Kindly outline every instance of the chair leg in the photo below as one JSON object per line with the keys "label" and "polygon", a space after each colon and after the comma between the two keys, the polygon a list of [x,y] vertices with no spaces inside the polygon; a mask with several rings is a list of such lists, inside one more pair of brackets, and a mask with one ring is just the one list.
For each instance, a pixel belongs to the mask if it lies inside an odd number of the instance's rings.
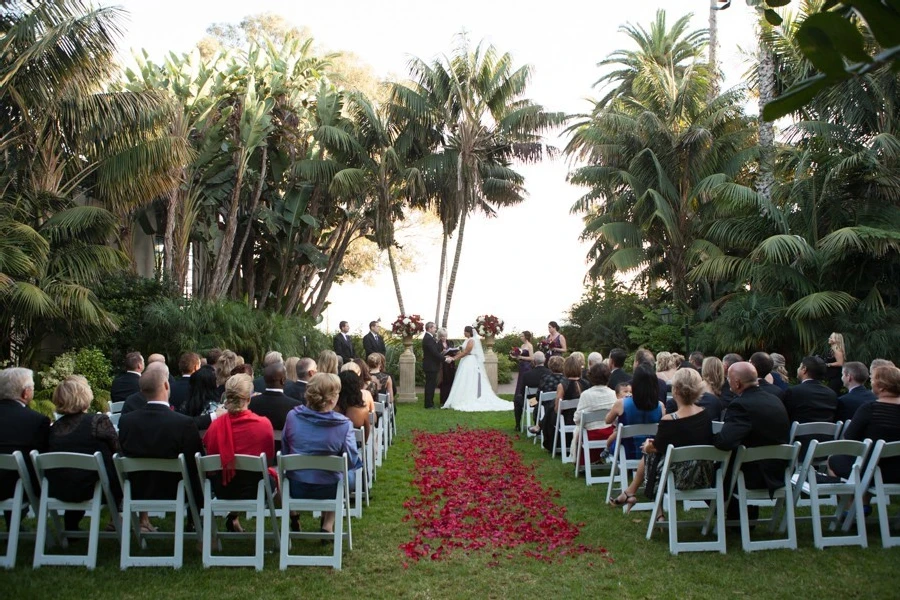
{"label": "chair leg", "polygon": [[96,565],[99,536],[101,512],[101,496],[99,484],[96,485],[94,497],[92,504],[92,513],[90,519],[90,529],[87,559],[88,563],[87,568],[92,571]]}

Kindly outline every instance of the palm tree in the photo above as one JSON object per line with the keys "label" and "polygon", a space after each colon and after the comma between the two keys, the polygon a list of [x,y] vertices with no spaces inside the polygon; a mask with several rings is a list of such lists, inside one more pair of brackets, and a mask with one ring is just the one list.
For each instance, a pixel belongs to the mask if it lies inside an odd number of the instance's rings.
{"label": "palm tree", "polygon": [[514,68],[512,56],[500,53],[492,46],[481,43],[473,49],[462,34],[452,56],[437,59],[430,64],[415,58],[410,64],[411,84],[395,84],[393,92],[393,108],[400,121],[410,127],[420,144],[433,149],[434,155],[426,162],[434,169],[438,192],[449,190],[440,183],[455,180],[451,195],[442,197],[453,209],[440,211],[441,217],[459,221],[457,243],[444,303],[442,325],[446,327],[463,244],[467,215],[476,209],[491,215],[495,213],[495,207],[517,203],[523,199],[522,177],[512,169],[512,160],[537,161],[544,153],[541,134],[565,122],[565,114],[547,112],[539,105],[524,97],[531,75],[529,66]]}

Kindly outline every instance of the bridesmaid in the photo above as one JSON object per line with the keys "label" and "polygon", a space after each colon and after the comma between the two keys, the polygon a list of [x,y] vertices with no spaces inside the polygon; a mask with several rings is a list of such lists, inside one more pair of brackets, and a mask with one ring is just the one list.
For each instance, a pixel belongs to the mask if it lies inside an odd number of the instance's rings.
{"label": "bridesmaid", "polygon": [[518,430],[521,421],[522,413],[524,406],[524,388],[525,379],[524,374],[531,370],[533,363],[533,357],[534,351],[532,343],[533,337],[531,331],[523,331],[520,337],[521,342],[520,353],[517,357],[511,353],[510,358],[518,363],[518,375],[514,399],[516,430]]}
{"label": "bridesmaid", "polygon": [[548,345],[548,349],[546,358],[548,359],[553,356],[561,356],[567,352],[567,345],[565,337],[559,332],[559,324],[555,321],[550,321],[548,325],[548,335],[544,338],[544,342]]}
{"label": "bridesmaid", "polygon": [[[452,362],[442,361],[439,386],[440,394],[440,404],[442,407],[449,397],[453,382],[456,369],[456,363]],[[441,349],[442,354],[451,348],[451,346],[448,340],[448,331],[444,328],[437,329],[437,339]]]}

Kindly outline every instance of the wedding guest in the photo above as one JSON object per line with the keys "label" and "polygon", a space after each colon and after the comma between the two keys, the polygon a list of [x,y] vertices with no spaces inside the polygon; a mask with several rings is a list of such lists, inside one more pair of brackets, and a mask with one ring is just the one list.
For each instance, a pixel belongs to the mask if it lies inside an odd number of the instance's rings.
{"label": "wedding guest", "polygon": [[[112,494],[117,503],[122,500],[122,491],[111,456],[119,450],[118,434],[108,416],[103,413],[87,413],[93,399],[93,393],[86,379],[79,375],[72,375],[63,380],[54,390],[52,399],[60,418],[51,425],[47,447],[47,452],[69,452],[92,455],[100,451],[106,469]],[[50,496],[66,502],[83,502],[92,498],[95,485],[99,479],[99,473],[74,469],[53,469],[46,472]],[[65,530],[77,530],[85,511],[66,511],[64,517]],[[141,524],[146,527],[150,522],[146,520]]]}
{"label": "wedding guest", "polygon": [[336,375],[339,371],[338,360],[338,356],[335,352],[328,350],[323,350],[320,354],[316,362],[318,366],[316,371],[319,373],[328,373]]}
{"label": "wedding guest", "polygon": [[[46,451],[50,427],[49,418],[28,407],[34,396],[34,383],[33,370],[17,367],[0,370],[0,454],[12,454],[17,450],[27,457],[32,450]],[[11,471],[0,471],[0,498],[7,499],[13,496],[18,479],[18,475]],[[32,462],[29,458],[25,462],[31,479],[37,488],[37,480]],[[10,515],[6,512],[5,516],[8,527]]]}
{"label": "wedding guest", "polygon": [[[452,387],[456,371],[456,363],[443,360],[441,362],[441,370],[439,373],[439,392],[440,404],[442,407],[449,397]],[[442,356],[450,355],[451,345],[448,339],[448,331],[444,328],[439,328],[437,332],[438,345]]]}
{"label": "wedding guest", "polygon": [[821,383],[826,374],[825,363],[822,358],[815,356],[808,356],[803,358],[797,373],[800,383],[789,388],[784,394],[782,400],[791,420],[801,423],[816,422],[835,422],[835,416],[837,408],[837,395],[833,390]]}
{"label": "wedding guest", "polygon": [[182,406],[187,402],[190,394],[190,376],[200,369],[200,356],[192,352],[181,354],[178,365],[181,376],[172,383],[169,401],[174,410],[181,410]]}
{"label": "wedding guest", "polygon": [[[552,392],[556,392],[560,384],[566,382],[566,377],[563,373],[564,359],[560,356],[551,356],[547,363],[550,373],[544,376],[540,381],[538,388],[538,393]],[[530,428],[531,433],[536,434],[541,432],[541,423]],[[549,403],[544,403],[545,413],[545,420],[548,410],[553,408],[553,404]]]}
{"label": "wedding guest", "polygon": [[511,351],[510,358],[516,362],[518,372],[516,386],[514,394],[514,417],[517,431],[521,421],[522,411],[524,404],[525,374],[532,369],[534,349],[532,343],[532,336],[531,332],[526,330],[521,333],[520,338],[520,345],[518,355]]}
{"label": "wedding guest", "polygon": [[225,383],[231,376],[233,370],[244,362],[242,358],[234,352],[226,349],[220,355],[214,366],[217,380],[217,392],[221,398],[225,390]]}
{"label": "wedding guest", "polygon": [[305,393],[309,379],[317,373],[318,367],[315,361],[307,356],[299,360],[297,364],[297,371],[298,377],[297,381],[285,385],[285,394],[297,400],[303,405],[305,402]]}
{"label": "wedding guest", "polygon": [[657,377],[659,378],[668,384],[676,372],[681,361],[677,362],[676,356],[671,353],[663,351],[656,354],[656,365]]}
{"label": "wedding guest", "polygon": [[524,383],[522,404],[517,407],[514,401],[514,412],[518,430],[521,423],[521,420],[526,401],[529,408],[533,413],[532,422],[537,422],[538,408],[538,401],[536,395],[533,394],[525,399],[524,394],[524,388],[528,388],[540,390],[540,386],[543,379],[547,376],[553,374],[545,364],[545,357],[544,353],[540,351],[536,351],[533,356],[532,364],[532,368],[522,376]]}
{"label": "wedding guest", "polygon": [[[273,364],[284,364],[283,355],[277,351],[270,351],[264,356],[263,363],[263,372],[269,366]],[[254,392],[259,393],[263,392],[266,387],[264,376],[261,375],[253,379],[254,387]],[[253,372],[251,367],[250,375],[253,376]]]}
{"label": "wedding guest", "polygon": [[361,389],[359,376],[351,370],[344,370],[339,375],[341,387],[336,406],[334,410],[348,418],[356,429],[363,428],[365,432],[365,437],[367,440],[371,432],[371,425],[369,419],[369,410],[363,398]]}
{"label": "wedding guest", "polygon": [[783,390],[787,390],[790,384],[789,383],[790,378],[786,368],[786,360],[784,356],[778,353],[771,353],[770,356],[773,361],[773,369],[770,374],[773,379],[773,383]]}
{"label": "wedding guest", "polygon": [[377,383],[377,394],[387,394],[389,403],[393,404],[394,400],[393,385],[393,381],[390,375],[385,372],[386,366],[386,360],[383,354],[377,352],[369,354],[367,359],[370,375]]}
{"label": "wedding guest", "polygon": [[720,398],[723,404],[723,407],[726,408],[734,398],[735,394],[731,389],[727,375],[730,367],[739,362],[743,362],[743,358],[739,354],[733,353],[729,353],[722,357],[722,360],[726,376],[726,380],[723,386]]}
{"label": "wedding guest", "polygon": [[574,357],[574,359],[578,364],[581,370],[580,379],[582,385],[582,389],[586,389],[590,387],[590,383],[587,379],[586,368],[586,359],[585,354],[579,351],[575,351],[570,354],[570,357]]}
{"label": "wedding guest", "polygon": [[373,400],[377,398],[378,392],[379,382],[373,378],[366,362],[358,358],[352,360],[359,368],[360,372],[359,374],[361,383],[364,389],[368,390]]}
{"label": "wedding guest", "polygon": [[298,357],[288,357],[285,361],[286,384],[298,381],[299,377],[298,376],[297,365],[301,359]]}
{"label": "wedding guest", "polygon": [[123,402],[127,400],[130,395],[140,392],[139,380],[145,366],[143,356],[138,352],[129,352],[125,358],[125,365],[126,371],[114,379],[111,385],[110,392],[110,402]]}
{"label": "wedding guest", "polygon": [[848,393],[838,398],[838,405],[836,413],[836,420],[845,422],[852,419],[859,408],[865,404],[876,401],[876,397],[873,392],[865,388],[865,384],[869,376],[869,371],[863,363],[851,361],[845,363],[843,367],[843,383],[847,387]]}
{"label": "wedding guest", "polygon": [[350,371],[356,374],[358,378],[357,385],[358,383],[363,400],[369,411],[374,413],[374,399],[368,389],[366,383],[362,380],[360,368],[355,362],[349,362],[341,368],[341,372]]}
{"label": "wedding guest", "polygon": [[[542,423],[543,439],[543,446],[552,453],[558,413],[567,425],[574,425],[574,415],[575,409],[568,409],[560,412],[560,401],[565,400],[578,400],[585,386],[581,380],[583,360],[573,354],[565,359],[563,369],[564,380],[557,385],[555,403],[545,403],[545,415]],[[571,445],[571,434],[567,434],[566,439],[560,440],[560,444]]]}
{"label": "wedding guest", "polygon": [[[283,431],[286,416],[294,407],[301,405],[299,401],[286,395],[284,391],[285,379],[285,367],[283,363],[273,363],[265,368],[264,375],[265,387],[263,392],[254,395],[249,404],[250,411],[269,420],[274,430]],[[276,451],[281,449],[280,443],[276,442]]]}
{"label": "wedding guest", "polygon": [[189,377],[189,391],[188,398],[177,411],[191,417],[197,417],[203,414],[209,414],[215,412],[221,402],[221,396],[217,391],[217,376],[211,369],[199,369]]}
{"label": "wedding guest", "polygon": [[721,400],[721,391],[725,381],[725,375],[724,366],[721,360],[716,357],[713,356],[703,359],[701,371],[701,376],[703,384],[703,392],[696,404],[709,413],[711,420],[718,421],[722,419],[723,406]]}
{"label": "wedding guest", "polygon": [[769,354],[762,352],[756,352],[750,356],[749,361],[753,365],[757,372],[759,379],[760,389],[767,393],[774,395],[780,399],[783,399],[785,391],[773,383],[769,383],[770,375],[774,367],[774,361]]}
{"label": "wedding guest", "polygon": [[[352,424],[347,417],[333,411],[338,400],[341,384],[337,374],[319,373],[310,380],[306,393],[307,405],[298,407],[288,415],[283,437],[284,452],[291,454],[342,456],[346,452],[348,459],[349,481],[344,483],[354,488],[356,472],[362,465],[358,452]],[[332,499],[336,497],[338,481],[342,479],[342,474],[312,470],[287,472],[292,498]],[[322,529],[327,532],[334,532],[334,512],[323,512]]]}
{"label": "wedding guest", "polygon": [[[223,499],[244,499],[255,498],[261,475],[249,472],[236,472],[234,466],[236,455],[258,456],[265,453],[268,463],[275,459],[275,448],[273,428],[269,419],[252,412],[249,408],[254,390],[253,380],[249,374],[237,374],[226,380],[224,405],[227,412],[211,424],[203,440],[208,455],[220,455],[222,470],[211,478],[216,497]],[[226,530],[230,532],[243,532],[237,513],[229,513],[226,517]],[[283,368],[278,362],[269,366],[276,366]]]}
{"label": "wedding guest", "polygon": [[[618,419],[618,424],[629,425],[658,423],[665,413],[664,405],[659,401],[658,388],[658,381],[653,364],[639,364],[635,370],[631,381],[632,395],[616,401],[606,418],[606,423],[612,426]],[[626,440],[624,446],[627,458],[632,459],[638,458],[640,448],[647,436],[637,436]],[[609,454],[613,453],[614,447],[610,441],[607,446]]]}
{"label": "wedding guest", "polygon": [[[337,356],[340,356],[345,364],[355,357],[352,341],[349,335],[349,325],[347,321],[340,321],[339,326],[340,331],[334,336],[333,343],[334,351]],[[320,357],[320,363],[322,362]]]}
{"label": "wedding guest", "polygon": [[704,356],[702,352],[698,351],[693,351],[689,357],[689,361],[694,368],[699,372],[702,370],[702,365],[704,360]]}
{"label": "wedding guest", "polygon": [[839,333],[833,332],[828,339],[829,351],[823,359],[826,364],[826,378],[828,386],[837,394],[839,395],[842,389],[843,383],[841,379],[842,375],[842,368],[846,359],[846,353],[843,335]]}
{"label": "wedding guest", "polygon": [[611,372],[610,376],[609,387],[614,390],[621,383],[631,381],[631,377],[624,371],[624,366],[627,355],[624,349],[614,348],[609,355],[609,364]]}
{"label": "wedding guest", "polygon": [[[574,414],[573,420],[576,426],[573,436],[572,455],[576,453],[578,444],[582,434],[582,415],[588,411],[610,410],[616,401],[616,393],[608,387],[609,367],[602,362],[596,362],[589,368],[588,377],[592,386],[582,392],[579,398],[579,403]],[[598,441],[607,439],[614,430],[613,426],[600,421],[593,421],[587,425],[587,436],[589,441]],[[596,449],[591,451],[590,462],[598,462],[601,458],[602,450]]]}
{"label": "wedding guest", "polygon": [[548,358],[555,356],[561,356],[567,352],[567,346],[565,337],[559,331],[559,325],[554,321],[550,321],[548,325],[548,334],[542,342],[542,346],[546,346],[545,354]]}

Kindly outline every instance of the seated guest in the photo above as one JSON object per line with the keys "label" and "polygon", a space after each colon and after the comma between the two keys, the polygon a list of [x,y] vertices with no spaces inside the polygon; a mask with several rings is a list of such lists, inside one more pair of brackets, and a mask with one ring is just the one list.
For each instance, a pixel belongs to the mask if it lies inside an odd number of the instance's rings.
{"label": "seated guest", "polygon": [[[214,421],[204,437],[204,442],[208,455],[220,454],[222,472],[211,478],[215,495],[224,499],[247,499],[256,497],[260,476],[250,472],[236,472],[234,466],[236,455],[258,456],[264,453],[269,462],[274,461],[275,455],[273,428],[269,419],[248,410],[253,392],[253,381],[250,375],[241,374],[230,377],[226,382],[224,403],[227,413]],[[229,513],[226,517],[226,531],[243,531],[236,513]],[[273,366],[284,367],[279,363]]]}
{"label": "seated guest", "polygon": [[701,371],[704,359],[703,353],[699,351],[694,351],[690,353],[689,359],[690,365],[699,372]]}
{"label": "seated guest", "polygon": [[[566,378],[557,385],[555,403],[545,403],[545,415],[542,422],[543,438],[543,445],[549,452],[553,451],[554,437],[557,420],[557,415],[560,411],[560,401],[565,400],[578,400],[583,389],[587,387],[581,380],[583,357],[576,356],[578,353],[573,353],[564,360],[563,374]],[[560,414],[565,424],[570,425],[574,424],[574,415],[575,409],[567,409]],[[567,434],[565,439],[560,440],[560,444],[571,445],[571,434]]]}
{"label": "seated guest", "polygon": [[774,361],[769,354],[762,352],[757,352],[752,354],[749,360],[756,370],[759,378],[759,385],[760,389],[777,397],[782,400],[784,394],[784,390],[778,386],[768,381],[769,376],[774,368]]}
{"label": "seated guest", "polygon": [[330,350],[323,350],[319,355],[317,363],[319,373],[329,373],[337,375],[339,371],[339,358],[337,354]]}
{"label": "seated guest", "polygon": [[202,368],[207,368],[214,371],[215,369],[215,365],[222,353],[222,350],[218,348],[211,348],[205,355],[201,362],[204,361],[206,362],[201,365]]}
{"label": "seated guest", "polygon": [[[573,419],[576,426],[573,436],[572,454],[576,454],[578,442],[581,438],[582,427],[581,422],[583,413],[591,411],[610,410],[616,401],[616,393],[607,387],[609,376],[609,368],[603,362],[597,362],[589,368],[588,376],[592,387],[584,390],[579,397],[579,403],[575,411]],[[589,441],[606,440],[615,429],[601,421],[595,421],[588,424],[587,429],[587,436]],[[598,462],[601,458],[601,449],[592,450],[591,462]]]}
{"label": "seated guest", "polygon": [[609,355],[609,364],[611,371],[609,385],[611,389],[615,390],[618,384],[631,381],[631,377],[624,371],[624,366],[627,355],[624,349],[614,348]]}
{"label": "seated guest", "polygon": [[[635,369],[640,365],[646,365],[656,372],[656,363],[653,354],[648,350],[640,348],[636,351],[633,364],[633,369]],[[667,400],[669,385],[667,382],[657,377],[657,389],[658,399],[664,406]],[[671,361],[674,361],[674,354],[672,357]]]}
{"label": "seated guest", "polygon": [[783,390],[787,390],[790,385],[789,380],[790,378],[786,368],[786,360],[784,356],[778,353],[769,353],[774,365],[771,373],[770,374],[773,383]]}
{"label": "seated guest", "polygon": [[519,430],[526,401],[529,404],[529,410],[533,411],[532,423],[537,421],[538,407],[538,402],[534,394],[530,395],[526,398],[524,394],[524,388],[540,389],[540,384],[544,377],[553,374],[545,364],[545,356],[543,352],[537,351],[532,358],[532,367],[526,372],[520,375],[524,382],[523,389],[523,397],[517,402],[514,398],[514,415],[517,426],[516,430]]}
{"label": "seated guest", "polygon": [[317,373],[317,363],[310,358],[305,357],[300,359],[297,364],[297,369],[298,379],[294,382],[286,385],[284,390],[285,394],[297,400],[303,405],[305,402],[305,394],[309,379]]}
{"label": "seated guest", "polygon": [[[236,366],[232,369],[230,377],[236,375],[249,375],[252,379],[253,375],[253,368],[251,364],[242,362]],[[224,390],[223,392],[223,398],[224,396]]]}
{"label": "seated guest", "polygon": [[190,352],[181,355],[178,365],[181,376],[174,381],[171,386],[170,403],[174,410],[183,412],[182,407],[187,401],[190,395],[190,377],[200,369],[200,357],[195,353]]}
{"label": "seated guest", "polygon": [[[29,454],[33,449],[44,453],[47,448],[50,425],[49,418],[29,408],[34,396],[34,385],[33,372],[29,369],[14,367],[0,370],[0,454],[11,454],[18,450],[23,453],[29,474],[35,488],[40,487]],[[12,497],[18,480],[18,475],[11,471],[0,471],[0,499],[4,500]],[[5,513],[6,522],[8,527],[11,514]]]}
{"label": "seated guest", "polygon": [[[263,372],[265,368],[273,364],[279,363],[284,364],[283,356],[280,352],[274,351],[270,351],[265,356],[263,360]],[[256,393],[260,393],[264,391],[266,386],[264,375],[254,378],[254,390]]]}
{"label": "seated guest", "polygon": [[[544,376],[539,382],[538,389],[539,394],[550,392],[556,392],[560,384],[566,382],[566,377],[563,373],[564,359],[560,356],[551,356],[548,363],[549,374]],[[541,423],[530,428],[530,432],[536,434],[541,432]],[[548,410],[552,410],[554,404],[544,403],[545,413],[545,419]]]}
{"label": "seated guest", "polygon": [[852,419],[857,410],[864,404],[876,401],[875,393],[864,387],[870,373],[863,363],[852,361],[844,364],[842,368],[842,383],[847,388],[848,392],[838,398],[838,404],[836,414],[836,420],[845,422]]}
{"label": "seated guest", "polygon": [[367,383],[363,381],[362,374],[359,366],[351,360],[351,361],[341,367],[340,372],[350,371],[354,373],[358,376],[358,382],[363,400],[365,403],[369,411],[374,413],[374,399],[368,389]]}
{"label": "seated guest", "polygon": [[188,399],[178,408],[174,408],[179,412],[193,418],[213,413],[218,409],[221,403],[221,396],[217,393],[216,374],[211,369],[199,369],[189,377],[189,390]]}
{"label": "seated guest", "polygon": [[[845,439],[862,441],[870,438],[874,443],[881,439],[887,442],[900,441],[900,368],[886,366],[874,368],[872,375],[872,390],[877,398],[877,401],[863,403],[856,411],[845,433]],[[855,457],[841,455],[830,457],[828,463],[831,474],[844,478],[849,477]],[[879,461],[884,483],[900,483],[900,458],[896,457]],[[844,370],[851,363],[844,363]],[[868,495],[864,502],[868,503]]]}
{"label": "seated guest", "polygon": [[374,401],[378,396],[378,392],[379,382],[373,378],[369,369],[366,361],[358,358],[351,359],[359,368],[360,372],[360,379],[363,389],[368,390]]}
{"label": "seated guest", "polygon": [[139,382],[140,376],[144,369],[144,360],[142,356],[139,352],[131,352],[126,355],[125,362],[126,372],[116,377],[111,384],[110,393],[110,402],[122,402],[127,401],[128,397],[140,391]]}
{"label": "seated guest", "polygon": [[[113,454],[119,450],[118,435],[109,417],[102,413],[86,413],[93,399],[93,393],[86,379],[78,375],[72,375],[63,380],[54,390],[52,399],[60,418],[51,426],[47,448],[47,452],[69,452],[92,455],[97,451],[101,452],[107,473],[112,494],[117,503],[122,500],[122,491],[112,459]],[[83,502],[92,498],[99,475],[95,472],[72,469],[54,469],[46,472],[50,496],[66,502]],[[77,530],[85,511],[65,511],[64,521],[66,530]],[[143,519],[142,528],[149,531],[149,521]],[[113,511],[118,507],[108,507]]]}
{"label": "seated guest", "polygon": [[[579,351],[575,351],[570,353],[570,357],[574,356],[581,371],[579,378],[581,380],[583,389],[586,389],[591,386],[587,379],[586,364],[586,359],[585,354]],[[565,365],[564,368],[565,371]]]}
{"label": "seated guest", "polygon": [[[696,404],[704,388],[701,376],[692,368],[678,370],[672,378],[672,390],[677,409],[674,413],[667,414],[660,419],[656,436],[645,441],[642,447],[643,455],[656,454],[665,455],[669,446],[678,447],[694,445],[709,445],[713,442],[712,423],[709,412]],[[631,484],[616,498],[610,501],[615,506],[629,505],[629,510],[636,502],[636,492],[644,483],[647,458],[642,458]],[[698,469],[697,477],[693,478],[697,487],[709,487],[712,475],[709,463],[705,462],[681,463],[674,466],[680,469]],[[652,469],[662,469],[662,461],[654,459]],[[650,476],[655,480],[655,473]]]}
{"label": "seated guest", "polygon": [[[299,401],[286,395],[283,390],[285,379],[285,367],[283,363],[275,362],[266,367],[264,372],[265,388],[263,392],[254,396],[250,401],[249,410],[256,414],[266,418],[270,421],[272,428],[279,431],[283,430],[287,414],[294,408],[300,405]],[[276,450],[281,450],[281,444],[276,441]]]}
{"label": "seated guest", "polygon": [[335,411],[347,417],[352,423],[354,428],[363,428],[367,440],[371,431],[371,424],[369,420],[369,410],[364,400],[360,386],[359,376],[351,370],[344,370],[339,374],[341,389]]}
{"label": "seated guest", "polygon": [[298,373],[297,366],[300,360],[300,357],[290,357],[285,360],[286,381],[286,385],[289,383],[298,381]]}
{"label": "seated guest", "polygon": [[[616,401],[606,418],[606,423],[611,426],[618,420],[618,424],[629,425],[658,423],[665,413],[664,405],[658,399],[658,381],[653,364],[644,363],[639,365],[635,370],[631,382],[632,395]],[[647,436],[637,436],[624,441],[626,457],[630,459],[636,459],[639,455],[639,450]],[[613,455],[615,435],[611,435],[608,439],[608,453]]]}
{"label": "seated guest", "polygon": [[722,359],[726,377],[720,397],[723,405],[723,409],[726,409],[735,396],[734,392],[730,389],[730,385],[727,376],[729,370],[732,365],[738,362],[742,362],[743,358],[739,354],[733,353],[727,353]]}
{"label": "seated guest", "polygon": [[225,383],[231,376],[233,370],[239,365],[244,363],[243,359],[234,352],[226,349],[222,351],[214,366],[217,379],[217,392],[221,398],[224,393],[224,387]]}
{"label": "seated guest", "polygon": [[371,377],[377,382],[377,394],[387,394],[389,403],[393,403],[393,381],[390,375],[385,372],[385,364],[386,360],[384,355],[376,352],[368,355],[367,363]]}
{"label": "seated guest", "polygon": [[716,357],[708,357],[703,360],[701,371],[701,377],[703,381],[703,393],[696,404],[708,412],[711,420],[716,421],[721,420],[723,408],[720,397],[722,388],[725,380],[725,373],[722,361]]}
{"label": "seated guest", "polygon": [[837,408],[837,394],[821,382],[826,376],[825,362],[818,356],[806,356],[802,361],[797,373],[800,383],[789,388],[784,394],[783,401],[788,413],[789,418],[800,423],[817,422],[834,422]]}
{"label": "seated guest", "polygon": [[[197,477],[196,462],[193,458],[197,452],[202,452],[202,444],[198,428],[195,420],[171,409],[168,400],[169,395],[168,368],[162,362],[147,366],[140,379],[141,390],[147,401],[146,406],[122,416],[119,422],[119,441],[121,452],[124,456],[136,458],[177,458],[180,453],[184,453],[193,491],[198,504],[202,502],[202,491]],[[177,485],[182,476],[176,473],[150,472],[146,473],[136,473],[131,477],[133,496],[139,499],[175,499]]]}
{"label": "seated guest", "polygon": [[[347,417],[333,411],[341,389],[339,376],[328,373],[321,373],[312,377],[307,388],[306,397],[307,403],[292,410],[286,421],[283,437],[284,452],[288,454],[340,456],[346,453],[348,460],[349,481],[344,484],[354,488],[356,472],[362,465],[357,449],[356,439],[352,424]],[[338,481],[342,479],[342,474],[312,470],[288,471],[290,492],[293,498],[332,499],[336,497]],[[334,532],[334,512],[324,512],[321,526],[323,531]]]}
{"label": "seated guest", "polygon": [[675,361],[675,355],[665,351],[663,351],[656,354],[656,365],[657,377],[661,379],[668,384],[676,372],[679,366]]}

